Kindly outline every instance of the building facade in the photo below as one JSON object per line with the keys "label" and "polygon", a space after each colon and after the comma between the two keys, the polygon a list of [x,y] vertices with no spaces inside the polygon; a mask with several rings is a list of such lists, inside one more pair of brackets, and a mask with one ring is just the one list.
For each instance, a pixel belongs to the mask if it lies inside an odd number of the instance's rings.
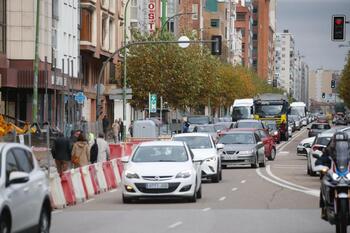
{"label": "building facade", "polygon": [[333,93],[333,91],[331,87],[331,80],[333,79],[334,75],[338,73],[337,71],[320,69],[316,69],[318,70],[314,70],[310,71],[309,76],[309,99],[313,101],[321,102],[326,103],[334,103],[335,101],[335,93]]}

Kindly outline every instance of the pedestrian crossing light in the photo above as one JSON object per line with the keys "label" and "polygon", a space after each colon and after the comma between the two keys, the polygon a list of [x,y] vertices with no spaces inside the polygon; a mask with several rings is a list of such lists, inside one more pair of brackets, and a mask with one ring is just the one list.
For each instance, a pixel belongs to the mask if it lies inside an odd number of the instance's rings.
{"label": "pedestrian crossing light", "polygon": [[325,93],[323,91],[322,96],[323,100],[325,97]]}
{"label": "pedestrian crossing light", "polygon": [[334,89],[336,85],[336,81],[335,80],[331,80],[331,88]]}
{"label": "pedestrian crossing light", "polygon": [[345,39],[345,29],[346,19],[345,15],[333,15],[332,20],[332,40],[335,41],[344,41]]}
{"label": "pedestrian crossing light", "polygon": [[220,35],[213,35],[211,38],[212,42],[211,43],[211,54],[214,55],[221,55],[222,38],[222,36]]}

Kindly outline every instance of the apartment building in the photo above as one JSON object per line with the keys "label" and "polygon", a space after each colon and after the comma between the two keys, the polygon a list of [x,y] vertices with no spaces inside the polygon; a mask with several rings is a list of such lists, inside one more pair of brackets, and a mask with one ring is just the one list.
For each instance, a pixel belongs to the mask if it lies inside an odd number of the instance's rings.
{"label": "apartment building", "polygon": [[330,70],[326,70],[321,68],[319,69],[310,71],[309,76],[309,99],[314,101],[328,103],[334,103],[335,101],[336,95],[331,87],[331,80],[336,78],[339,73],[338,71]]}

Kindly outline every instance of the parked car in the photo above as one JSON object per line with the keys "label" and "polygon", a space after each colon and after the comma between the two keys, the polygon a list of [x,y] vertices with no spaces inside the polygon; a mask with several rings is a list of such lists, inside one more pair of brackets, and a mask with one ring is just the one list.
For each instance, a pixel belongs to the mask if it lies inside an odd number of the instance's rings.
{"label": "parked car", "polygon": [[254,168],[259,167],[257,166],[264,167],[265,165],[265,150],[264,145],[258,134],[254,130],[248,129],[245,130],[242,129],[238,130],[233,130],[224,134],[220,139],[217,145],[217,148],[222,149],[221,154],[221,159],[222,167],[225,168],[229,165],[250,165]]}
{"label": "parked car", "polygon": [[292,120],[294,123],[295,130],[300,130],[302,126],[301,118],[297,115],[288,115],[288,119]]}
{"label": "parked car", "polygon": [[316,137],[312,137],[304,139],[297,145],[297,155],[302,156],[307,156],[308,153],[311,148],[311,144],[314,142],[315,138]]}
{"label": "parked car", "polygon": [[198,125],[202,125],[211,124],[212,122],[212,118],[208,116],[202,115],[190,115],[192,116],[187,116],[187,121],[190,125],[189,128],[189,132],[193,132],[193,129]]}
{"label": "parked car", "polygon": [[49,193],[49,183],[45,173],[39,166],[37,161],[30,149],[23,145],[15,143],[1,143],[0,148],[0,231],[5,233],[14,232],[28,232],[34,228],[37,232],[49,232],[51,221],[51,205]]}
{"label": "parked car", "polygon": [[340,112],[339,112],[334,116],[333,123],[336,125],[347,125],[347,121],[344,113]]}
{"label": "parked car", "polygon": [[189,148],[190,148],[194,155],[194,159],[204,160],[201,166],[201,170],[202,178],[206,178],[211,180],[212,182],[217,183],[222,179],[221,160],[220,155],[219,155],[215,144],[213,139],[211,135],[206,133],[188,133],[184,134],[180,134],[173,136],[172,141],[182,141],[186,143]]}
{"label": "parked car", "polygon": [[234,127],[235,128],[249,128],[262,129],[267,131],[268,130],[267,128],[261,120],[238,120]]}
{"label": "parked car", "polygon": [[129,203],[137,199],[141,198],[180,197],[188,200],[191,202],[196,202],[197,198],[201,198],[202,194],[201,183],[201,160],[195,160],[193,153],[184,142],[168,141],[153,141],[139,144],[135,149],[130,157],[123,157],[122,162],[126,164],[122,176],[122,195],[123,203]]}
{"label": "parked car", "polygon": [[269,134],[275,139],[273,140],[277,143],[280,143],[281,139],[280,130],[279,132],[278,127],[276,121],[265,121],[265,124],[269,130]]}
{"label": "parked car", "polygon": [[312,137],[316,136],[320,133],[327,130],[331,129],[331,126],[327,123],[313,123],[309,129],[308,127],[309,132],[308,133],[308,137]]}

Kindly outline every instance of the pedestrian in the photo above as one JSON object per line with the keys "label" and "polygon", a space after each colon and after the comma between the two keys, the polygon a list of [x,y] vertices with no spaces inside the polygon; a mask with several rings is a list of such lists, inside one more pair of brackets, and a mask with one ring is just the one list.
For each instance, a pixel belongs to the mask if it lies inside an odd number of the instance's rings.
{"label": "pedestrian", "polygon": [[124,124],[121,118],[119,118],[120,134],[119,132],[120,136],[120,141],[123,141],[124,131]]}
{"label": "pedestrian", "polygon": [[133,137],[133,123],[135,122],[131,121],[131,123],[128,130],[129,130],[130,136]]}
{"label": "pedestrian", "polygon": [[117,119],[116,118],[112,126],[113,130],[114,143],[115,142],[116,144],[119,140],[120,127],[119,123]]}
{"label": "pedestrian", "polygon": [[57,171],[60,175],[65,171],[69,169],[70,165],[71,158],[70,147],[70,142],[68,138],[64,137],[63,133],[59,132],[58,135],[53,144],[52,153],[52,155],[55,160]]}
{"label": "pedestrian", "polygon": [[106,139],[108,131],[109,123],[109,119],[108,121],[107,115],[104,115],[102,122],[103,130],[104,136],[105,134],[105,139]]}
{"label": "pedestrian", "polygon": [[183,131],[182,129],[183,133],[188,133],[190,124],[186,121],[183,123]]}
{"label": "pedestrian", "polygon": [[71,159],[74,166],[75,167],[79,167],[88,165],[90,160],[90,156],[89,145],[86,139],[83,134],[80,134],[76,142],[74,143],[71,154]]}
{"label": "pedestrian", "polygon": [[110,154],[110,150],[109,145],[105,139],[104,140],[104,135],[103,133],[99,133],[98,138],[96,140],[98,147],[98,151],[97,162],[103,162],[109,160]]}

